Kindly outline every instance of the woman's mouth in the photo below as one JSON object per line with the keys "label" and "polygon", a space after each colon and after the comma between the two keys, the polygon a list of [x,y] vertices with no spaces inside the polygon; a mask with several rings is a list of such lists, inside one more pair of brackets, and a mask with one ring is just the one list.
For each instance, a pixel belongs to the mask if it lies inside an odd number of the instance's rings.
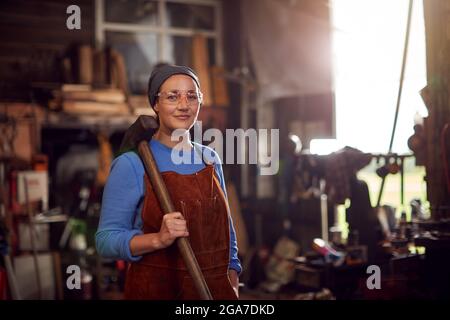
{"label": "woman's mouth", "polygon": [[174,117],[180,120],[184,120],[182,121],[187,120],[191,117],[188,115],[178,115],[180,116],[176,116]]}

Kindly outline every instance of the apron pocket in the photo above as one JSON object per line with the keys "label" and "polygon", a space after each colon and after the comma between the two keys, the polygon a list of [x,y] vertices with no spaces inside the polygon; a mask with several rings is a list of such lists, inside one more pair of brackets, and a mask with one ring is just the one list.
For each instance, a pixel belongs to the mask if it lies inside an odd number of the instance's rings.
{"label": "apron pocket", "polygon": [[203,251],[204,246],[202,234],[203,229],[202,220],[201,202],[197,199],[192,199],[188,200],[180,200],[180,210],[185,219],[186,219],[189,236],[188,238],[194,252],[198,253]]}
{"label": "apron pocket", "polygon": [[217,195],[202,201],[202,216],[203,222],[205,226],[202,236],[205,244],[204,250],[208,252],[215,252],[224,250],[228,248],[229,244],[229,230],[228,219],[227,215],[221,214],[218,209],[219,209],[218,203],[219,199]]}

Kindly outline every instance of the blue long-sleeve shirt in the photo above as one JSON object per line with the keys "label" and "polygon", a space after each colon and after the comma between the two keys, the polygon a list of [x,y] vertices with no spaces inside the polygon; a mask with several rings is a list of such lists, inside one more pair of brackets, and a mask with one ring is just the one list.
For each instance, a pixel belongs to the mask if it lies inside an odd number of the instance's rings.
{"label": "blue long-sleeve shirt", "polygon": [[[145,191],[144,181],[143,177],[145,172],[143,165],[137,154],[133,152],[127,152],[114,159],[107,182],[104,189],[99,226],[96,235],[96,248],[100,255],[111,258],[124,260],[132,262],[140,260],[142,256],[133,256],[130,250],[129,241],[136,235],[142,234],[142,222],[141,213]],[[160,172],[174,171],[180,174],[191,174],[199,171],[205,167],[198,152],[194,150],[188,151],[180,151],[183,156],[190,157],[191,163],[174,164],[171,157],[172,149],[156,140],[151,140],[149,144]],[[227,196],[224,178],[220,158],[214,150],[206,146],[195,144],[203,153],[204,160],[214,163],[215,171],[225,196]],[[238,251],[235,232],[232,220],[230,215],[230,261],[229,268],[236,270],[239,274],[242,270],[238,255]]]}

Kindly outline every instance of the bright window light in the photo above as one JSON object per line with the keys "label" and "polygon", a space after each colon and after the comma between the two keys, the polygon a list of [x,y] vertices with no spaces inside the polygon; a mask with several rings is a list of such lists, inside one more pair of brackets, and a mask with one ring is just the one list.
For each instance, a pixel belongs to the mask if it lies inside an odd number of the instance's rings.
{"label": "bright window light", "polygon": [[340,149],[344,147],[338,140],[334,139],[312,139],[310,143],[310,153],[312,154],[323,155],[327,155]]}
{"label": "bright window light", "polygon": [[[409,0],[332,0],[333,34],[333,50],[334,82],[336,98],[336,136],[340,144],[354,147],[366,152],[387,152],[393,124],[400,77]],[[410,153],[406,140],[412,135],[415,115],[427,116],[427,111],[418,92],[426,85],[425,41],[422,0],[415,0],[413,10],[404,85],[393,151],[399,153]]]}

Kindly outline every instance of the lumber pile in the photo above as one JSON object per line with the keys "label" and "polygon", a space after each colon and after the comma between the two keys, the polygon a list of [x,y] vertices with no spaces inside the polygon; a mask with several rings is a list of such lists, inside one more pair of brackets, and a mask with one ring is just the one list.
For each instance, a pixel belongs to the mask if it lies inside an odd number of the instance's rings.
{"label": "lumber pile", "polygon": [[[155,116],[153,109],[149,107],[148,99],[145,95],[139,96],[134,96],[129,93],[128,80],[124,58],[118,51],[111,48],[96,50],[87,45],[82,45],[75,48],[71,54],[63,58],[61,63],[63,84],[52,90],[53,99],[49,100],[48,107],[54,111],[61,111],[67,114],[76,115],[106,115],[113,116],[146,114]],[[193,37],[192,50],[192,66],[200,78],[201,88],[203,95],[203,106],[225,107],[230,105],[226,78],[226,71],[222,67],[211,65],[209,59],[208,40],[202,35],[198,34]]]}
{"label": "lumber pile", "polygon": [[65,58],[62,63],[64,82],[58,89],[52,91],[53,99],[49,101],[49,109],[56,111],[61,111],[67,114],[78,115],[107,115],[112,116],[129,115],[134,113],[130,106],[126,70],[124,60],[121,54],[115,50],[110,48],[103,50],[94,50],[91,46],[85,45],[81,45],[74,50],[74,54],[70,57]]}
{"label": "lumber pile", "polygon": [[124,93],[119,89],[112,88],[104,89],[95,89],[90,86],[92,85],[80,84],[65,84],[58,90],[54,90],[53,93],[54,98],[49,105],[50,109],[57,110],[61,110],[68,114],[81,115],[85,114],[94,115],[125,115],[129,114],[129,107]]}
{"label": "lumber pile", "polygon": [[227,85],[225,77],[226,73],[224,68],[217,66],[211,66],[209,61],[208,44],[207,39],[202,34],[197,34],[193,37],[192,50],[192,66],[198,75],[201,85],[201,90],[203,94],[203,106],[210,106],[225,107],[230,105]]}

